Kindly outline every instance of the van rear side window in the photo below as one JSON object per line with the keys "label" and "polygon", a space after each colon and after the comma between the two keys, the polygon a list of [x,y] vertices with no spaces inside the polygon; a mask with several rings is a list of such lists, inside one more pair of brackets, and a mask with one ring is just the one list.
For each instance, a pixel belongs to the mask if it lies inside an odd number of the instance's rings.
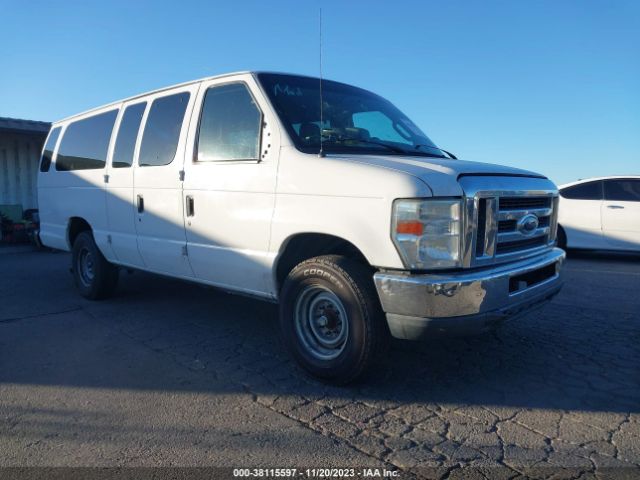
{"label": "van rear side window", "polygon": [[42,154],[40,166],[40,172],[48,172],[52,161],[53,153],[56,144],[62,127],[55,127],[51,132],[48,138]]}
{"label": "van rear side window", "polygon": [[132,165],[136,141],[139,131],[140,124],[146,107],[146,102],[128,106],[125,111],[122,120],[120,124],[113,155],[112,164],[113,168],[126,168]]}
{"label": "van rear side window", "polygon": [[186,109],[190,95],[187,91],[153,100],[145,125],[139,157],[139,166],[158,166],[170,164],[174,160]]}
{"label": "van rear side window", "polygon": [[67,128],[62,138],[56,159],[56,170],[61,171],[100,169],[104,168],[111,136],[118,110],[114,110],[71,123]]}

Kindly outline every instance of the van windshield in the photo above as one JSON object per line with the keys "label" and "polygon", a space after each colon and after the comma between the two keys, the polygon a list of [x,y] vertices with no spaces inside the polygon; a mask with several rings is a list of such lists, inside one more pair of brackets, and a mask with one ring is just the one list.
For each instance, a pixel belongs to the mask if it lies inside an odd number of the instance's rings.
{"label": "van windshield", "polygon": [[323,111],[321,120],[320,103],[320,79],[281,74],[259,73],[258,78],[297,148],[306,153],[318,153],[320,149],[320,140],[322,135],[322,149],[328,153],[349,153],[426,156],[446,158],[445,154],[405,115],[390,102],[377,95],[365,90],[333,81],[322,80]]}

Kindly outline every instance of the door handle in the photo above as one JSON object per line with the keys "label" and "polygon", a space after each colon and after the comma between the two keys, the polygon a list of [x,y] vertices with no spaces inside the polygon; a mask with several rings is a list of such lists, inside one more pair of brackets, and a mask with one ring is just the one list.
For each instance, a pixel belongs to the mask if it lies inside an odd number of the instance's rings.
{"label": "door handle", "polygon": [[143,213],[144,211],[144,199],[142,195],[138,194],[137,197],[137,209],[138,213]]}
{"label": "door handle", "polygon": [[195,213],[194,206],[194,199],[192,195],[187,195],[186,198],[186,216],[189,217],[193,217]]}
{"label": "door handle", "polygon": [[624,206],[616,205],[608,205],[607,208],[612,209],[624,209]]}

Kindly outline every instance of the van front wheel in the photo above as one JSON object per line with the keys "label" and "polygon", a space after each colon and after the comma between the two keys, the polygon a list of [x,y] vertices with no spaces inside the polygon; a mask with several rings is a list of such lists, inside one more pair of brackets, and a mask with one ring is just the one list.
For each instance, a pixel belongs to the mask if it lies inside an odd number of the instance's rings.
{"label": "van front wheel", "polygon": [[97,300],[106,298],[110,296],[114,293],[118,279],[118,271],[117,267],[107,261],[102,254],[96,245],[92,234],[88,231],[83,231],[77,237],[74,242],[72,252],[72,270],[76,286],[83,297],[92,300]]}
{"label": "van front wheel", "polygon": [[280,324],[284,341],[300,365],[314,376],[339,384],[344,384],[358,379],[385,352],[388,334],[370,269],[343,256],[327,255],[303,261],[289,273],[282,288],[280,306]]}

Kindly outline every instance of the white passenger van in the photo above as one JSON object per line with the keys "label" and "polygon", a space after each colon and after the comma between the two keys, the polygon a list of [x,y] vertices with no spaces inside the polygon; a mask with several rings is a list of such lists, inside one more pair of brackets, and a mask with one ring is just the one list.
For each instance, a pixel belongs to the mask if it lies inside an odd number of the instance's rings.
{"label": "white passenger van", "polygon": [[389,337],[420,339],[441,331],[478,332],[544,303],[559,291],[564,253],[555,247],[558,192],[554,184],[540,174],[505,167],[462,161],[436,146],[414,123],[388,101],[366,90],[323,79],[320,109],[320,79],[275,73],[237,73],[190,82],[117,102],[54,123],[43,151],[39,176],[40,238],[46,246],[72,252],[72,270],[79,293],[90,299],[106,298],[115,292],[119,267],[138,269],[213,286],[278,302],[283,339],[301,365],[314,375],[340,383],[357,379],[379,356]]}

